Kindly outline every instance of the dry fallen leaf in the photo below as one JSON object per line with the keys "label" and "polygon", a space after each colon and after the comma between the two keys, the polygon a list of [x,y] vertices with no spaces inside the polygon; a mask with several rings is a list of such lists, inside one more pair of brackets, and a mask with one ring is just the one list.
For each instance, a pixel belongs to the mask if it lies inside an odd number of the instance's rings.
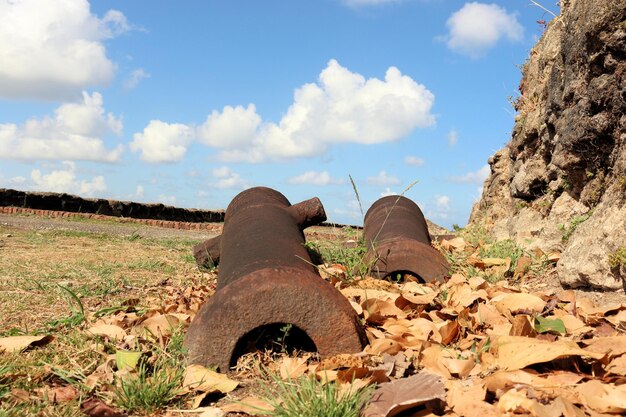
{"label": "dry fallen leaf", "polygon": [[206,407],[202,409],[202,412],[196,417],[222,417],[226,414],[225,413],[222,409],[215,407]]}
{"label": "dry fallen leaf", "polygon": [[102,401],[98,399],[94,398],[90,398],[84,401],[83,401],[80,407],[81,412],[82,412],[89,417],[122,417],[125,415],[123,413],[113,408]]}
{"label": "dry fallen leaf", "polygon": [[537,415],[536,409],[538,405],[537,401],[528,398],[523,391],[519,391],[514,388],[509,390],[501,396],[497,404],[498,409],[505,413],[509,412],[514,413],[527,412],[531,412],[531,415]]}
{"label": "dry fallen leaf", "polygon": [[70,386],[61,386],[57,387],[50,388],[46,387],[35,390],[38,392],[48,401],[53,404],[66,402],[74,400],[78,397],[78,391],[74,387]]}
{"label": "dry fallen leaf", "polygon": [[512,293],[496,297],[492,299],[492,303],[495,302],[495,305],[498,311],[503,314],[514,314],[517,312],[530,312],[539,313],[544,309],[546,302],[536,295],[525,293]]}
{"label": "dry fallen leaf", "polygon": [[228,413],[244,413],[252,415],[266,414],[268,412],[273,410],[273,406],[267,402],[259,398],[255,397],[247,397],[237,402],[233,402],[226,405],[222,407],[222,410]]}
{"label": "dry fallen leaf", "polygon": [[183,391],[187,392],[194,391],[201,391],[207,393],[215,393],[213,392],[227,393],[233,391],[239,384],[238,382],[230,379],[225,375],[210,370],[200,365],[189,365],[185,370],[183,384]]}
{"label": "dry fallen leaf", "polygon": [[513,275],[513,279],[517,279],[526,273],[532,263],[532,259],[530,257],[526,256],[521,256],[517,261],[514,271]]}
{"label": "dry fallen leaf", "polygon": [[485,389],[479,385],[469,385],[464,382],[456,380],[451,380],[446,383],[448,390],[447,399],[447,404],[458,416],[471,417],[499,417],[503,414],[493,405],[485,402]]}
{"label": "dry fallen leaf", "polygon": [[157,338],[170,335],[185,321],[175,314],[158,314],[145,320],[131,329],[131,334],[147,337],[153,337]]}
{"label": "dry fallen leaf", "polygon": [[521,369],[529,365],[551,361],[555,359],[573,355],[598,359],[604,357],[604,353],[597,353],[582,349],[573,341],[563,340],[559,340],[552,342],[532,338],[516,336],[500,336],[492,343],[492,350],[497,352],[496,359],[496,364],[502,369],[508,370]]}
{"label": "dry fallen leaf", "polygon": [[466,245],[466,241],[461,237],[457,237],[450,240],[445,240],[447,239],[442,240],[440,244],[443,249],[454,251],[462,251],[464,250]]}
{"label": "dry fallen leaf", "polygon": [[279,370],[281,378],[284,380],[297,378],[307,372],[308,369],[307,364],[308,357],[299,357],[293,358],[285,356],[282,359],[279,365]]}
{"label": "dry fallen leaf", "polygon": [[122,340],[127,334],[125,330],[119,326],[111,324],[98,324],[87,329],[86,332],[93,335],[105,336],[112,340]]}
{"label": "dry fallen leaf", "polygon": [[606,370],[611,374],[615,375],[626,376],[626,355],[623,355],[613,360],[607,365]]}
{"label": "dry fallen leaf", "polygon": [[605,354],[609,354],[610,357],[615,357],[620,356],[626,353],[626,336],[616,336],[612,337],[597,337],[583,342],[588,346],[584,349],[592,352],[596,352]]}
{"label": "dry fallen leaf", "polygon": [[446,394],[445,388],[441,379],[438,375],[422,372],[418,374],[407,378],[380,384],[375,391],[369,404],[367,405],[362,414],[363,417],[391,417],[397,415],[403,411],[412,409],[431,401],[444,399]]}
{"label": "dry fallen leaf", "polygon": [[39,346],[43,346],[47,344],[55,338],[51,335],[45,335],[43,336],[14,336],[4,337],[0,338],[0,352],[6,351],[10,353],[15,352],[20,352],[25,350],[31,347]]}
{"label": "dry fallen leaf", "polygon": [[605,384],[596,380],[592,380],[579,385],[577,388],[578,393],[584,398],[587,405],[594,410],[603,413],[609,413],[622,414],[626,413],[626,385],[621,385]]}
{"label": "dry fallen leaf", "polygon": [[394,355],[402,350],[402,347],[399,342],[391,339],[377,339],[365,348],[365,352],[372,355],[381,355],[385,353],[392,355]]}
{"label": "dry fallen leaf", "polygon": [[334,356],[323,359],[317,367],[317,370],[333,370],[342,368],[363,367],[363,361],[362,359],[351,354],[340,354]]}

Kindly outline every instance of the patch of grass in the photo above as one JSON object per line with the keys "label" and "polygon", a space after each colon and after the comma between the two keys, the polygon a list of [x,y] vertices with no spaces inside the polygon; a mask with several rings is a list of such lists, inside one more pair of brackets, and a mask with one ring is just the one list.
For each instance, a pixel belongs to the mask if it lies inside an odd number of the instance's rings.
{"label": "patch of grass", "polygon": [[59,328],[72,328],[78,326],[83,323],[86,319],[84,307],[81,300],[76,293],[68,288],[61,285],[57,285],[63,292],[66,298],[71,314],[67,317],[53,320],[47,323],[48,330],[55,330]]}
{"label": "patch of grass", "polygon": [[156,363],[154,367],[150,367],[146,362],[141,362],[137,371],[136,375],[131,374],[119,380],[118,385],[114,391],[116,404],[121,408],[131,413],[138,412],[149,414],[172,402],[176,397],[183,375],[183,369],[167,367],[160,363]]}
{"label": "patch of grass", "polygon": [[0,400],[8,394],[10,390],[10,387],[8,377],[6,376],[12,368],[9,365],[5,364],[4,365],[0,365]]}
{"label": "patch of grass", "polygon": [[491,243],[493,240],[493,238],[489,232],[482,226],[469,226],[464,228],[463,228],[459,235],[470,245],[476,247],[480,245]]}
{"label": "patch of grass", "polygon": [[151,355],[155,362],[141,361],[137,370],[122,378],[118,379],[116,388],[114,389],[115,401],[119,407],[131,413],[150,414],[171,403],[177,398],[183,378],[185,359],[185,350],[183,346],[184,332],[180,329],[173,334],[165,349],[155,348]]}
{"label": "patch of grass", "polygon": [[510,258],[511,260],[510,273],[514,270],[518,260],[524,253],[523,249],[515,242],[510,239],[494,242],[493,244],[482,247],[480,251],[480,256],[483,258],[498,258],[503,259]]}
{"label": "patch of grass", "polygon": [[619,266],[624,267],[626,266],[626,247],[619,247],[619,248],[610,254],[609,255],[609,264],[611,268],[615,268]]}
{"label": "patch of grass", "polygon": [[569,225],[561,224],[558,225],[559,230],[563,233],[562,240],[565,243],[567,243],[569,239],[575,231],[579,225],[583,223],[589,219],[592,214],[592,210],[587,213],[579,216],[574,216],[571,221]]}
{"label": "patch of grass", "polygon": [[342,264],[346,269],[346,275],[347,281],[352,281],[357,277],[366,275],[371,271],[371,266],[365,260],[366,249],[364,241],[361,236],[354,240],[356,243],[352,246],[347,246],[344,242],[328,241],[323,242],[319,241],[309,241],[304,245],[308,249],[318,253],[326,264]]}
{"label": "patch of grass", "polygon": [[0,225],[0,230],[11,237],[2,239],[0,262],[0,333],[6,333],[15,328],[31,333],[35,330],[45,329],[48,323],[67,316],[67,302],[64,296],[59,296],[59,284],[71,290],[80,298],[86,310],[96,310],[117,305],[130,298],[140,298],[148,291],[167,279],[174,286],[206,281],[206,276],[194,265],[191,248],[196,240],[189,238],[128,238],[124,236],[95,233],[46,230],[33,231],[14,228]]}
{"label": "patch of grass", "polygon": [[36,394],[37,390],[44,390],[54,386],[71,385],[79,392],[79,396],[89,393],[90,389],[84,385],[84,377],[93,371],[103,358],[103,354],[100,346],[94,344],[94,339],[80,332],[73,330],[55,332],[55,338],[49,345],[21,353],[10,353],[0,354],[0,393],[5,392],[4,387],[24,390],[32,394],[31,400],[23,403],[12,400],[10,395],[0,395],[0,416],[81,416],[79,401],[71,401],[67,403],[52,403],[41,396]]}
{"label": "patch of grass", "polygon": [[127,265],[127,269],[128,268],[132,270],[140,269],[148,271],[157,272],[168,274],[174,273],[176,269],[174,266],[168,264],[162,260],[156,259],[142,259],[144,260],[139,260]]}
{"label": "patch of grass", "polygon": [[374,387],[370,386],[360,389],[355,388],[342,393],[340,386],[333,382],[325,383],[319,381],[313,376],[304,376],[298,379],[284,381],[277,376],[271,375],[261,385],[264,392],[263,400],[275,407],[272,411],[266,411],[261,413],[273,417],[358,417],[362,409],[367,403],[371,397]]}
{"label": "patch of grass", "polygon": [[83,417],[86,415],[80,411],[80,404],[76,401],[71,401],[66,403],[54,404],[49,401],[42,401],[38,402],[30,402],[14,404],[7,404],[6,408],[2,408],[0,404],[0,417],[13,417],[34,416],[57,417]]}

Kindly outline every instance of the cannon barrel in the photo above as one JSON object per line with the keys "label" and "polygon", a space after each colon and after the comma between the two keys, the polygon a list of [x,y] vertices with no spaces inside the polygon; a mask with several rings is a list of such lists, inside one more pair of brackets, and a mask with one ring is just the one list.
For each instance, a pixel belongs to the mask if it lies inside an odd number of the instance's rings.
{"label": "cannon barrel", "polygon": [[[315,197],[291,206],[288,210],[295,220],[301,230],[314,225],[320,224],[326,220],[326,215],[321,201]],[[198,266],[203,267],[214,267],[220,263],[221,247],[221,235],[216,237],[206,240],[198,244],[193,247],[193,254]]]}
{"label": "cannon barrel", "polygon": [[[367,340],[357,315],[349,303],[340,292],[320,277],[307,252],[302,227],[315,211],[317,217],[326,217],[323,211],[313,199],[293,207],[282,194],[269,188],[257,187],[242,192],[233,199],[226,211],[224,227],[220,240],[220,264],[216,294],[203,304],[190,326],[185,341],[191,363],[217,367],[224,371],[233,366],[260,329],[278,325],[293,325],[314,343],[313,347],[322,357],[361,351]],[[306,208],[308,204],[316,210]]]}
{"label": "cannon barrel", "polygon": [[409,273],[427,282],[440,281],[448,274],[449,266],[444,257],[431,246],[431,241],[426,221],[419,207],[411,200],[403,196],[387,196],[376,201],[366,213],[364,221],[364,236],[368,251],[365,257],[366,261],[373,266],[372,273],[380,278],[390,277],[396,274]]}

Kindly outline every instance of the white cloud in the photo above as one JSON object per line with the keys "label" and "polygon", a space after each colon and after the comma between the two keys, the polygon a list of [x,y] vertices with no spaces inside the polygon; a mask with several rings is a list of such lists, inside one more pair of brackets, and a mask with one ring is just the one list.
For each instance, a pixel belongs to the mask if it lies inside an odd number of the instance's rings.
{"label": "white cloud", "polygon": [[[333,144],[340,143],[375,144],[398,140],[406,136],[415,129],[431,126],[435,123],[435,117],[430,113],[434,102],[434,95],[422,85],[417,83],[394,67],[388,68],[384,80],[374,78],[368,79],[341,66],[332,59],[320,74],[318,83],[306,84],[295,90],[293,103],[278,123],[267,122],[263,123],[254,105],[232,107],[227,105],[221,112],[215,111],[210,114],[204,123],[194,130],[195,137],[202,143],[221,150],[218,155],[219,160],[226,162],[256,162],[322,155]],[[168,124],[160,121],[151,121],[164,125]],[[186,147],[190,141],[178,145]]]}
{"label": "white cloud", "polygon": [[176,196],[167,195],[163,194],[159,194],[156,199],[163,204],[168,205],[175,205],[177,200]]}
{"label": "white cloud", "polygon": [[123,85],[124,90],[128,91],[136,88],[139,83],[144,79],[150,77],[150,74],[141,68],[137,68],[130,73],[128,77],[124,80]]}
{"label": "white cloud", "polygon": [[458,142],[459,136],[458,132],[454,129],[453,129],[448,133],[447,138],[448,145],[450,148],[455,147]]}
{"label": "white cloud", "polygon": [[360,204],[358,200],[354,198],[343,200],[346,201],[344,207],[334,208],[332,212],[338,216],[347,217],[357,222],[361,222],[363,219],[363,214],[361,210]]}
{"label": "white cloud", "polygon": [[418,167],[423,165],[425,162],[425,160],[421,158],[413,156],[406,156],[404,159],[404,163],[407,165],[414,166]]}
{"label": "white cloud", "polygon": [[400,185],[401,181],[398,178],[392,175],[389,175],[383,170],[378,173],[378,176],[367,177],[366,182],[371,185],[380,186]]}
{"label": "white cloud", "polygon": [[53,192],[75,194],[88,197],[97,196],[101,196],[107,189],[107,185],[103,176],[96,176],[89,180],[80,180],[76,178],[76,167],[74,162],[68,161],[64,161],[62,164],[64,168],[52,171],[44,175],[39,169],[32,170],[30,176],[32,183],[28,188],[36,191]]}
{"label": "white cloud", "polygon": [[366,80],[361,74],[354,73],[343,67],[336,60],[331,60],[321,73],[317,84],[307,84],[297,89],[294,95],[294,101],[279,124],[269,124],[260,132],[259,145],[265,154],[280,157],[309,156],[322,153],[331,143],[347,143],[374,144],[397,140],[407,135],[417,127],[425,127],[433,125],[435,120],[430,111],[435,98],[432,93],[409,77],[401,74],[397,68],[391,66],[387,71],[384,80],[374,78]]}
{"label": "white cloud", "polygon": [[8,187],[19,186],[25,183],[27,180],[25,177],[21,176],[17,176],[9,178],[5,177],[1,172],[0,174],[0,187]]}
{"label": "white cloud", "polygon": [[484,190],[484,186],[481,185],[480,187],[477,187],[476,192],[475,199],[474,197],[474,202],[478,202],[482,197],[483,192]]}
{"label": "white cloud", "polygon": [[334,184],[342,184],[344,180],[332,178],[330,174],[326,171],[319,172],[317,171],[308,171],[300,175],[289,178],[288,181],[291,184],[302,184],[317,185],[322,186]]}
{"label": "white cloud", "polygon": [[75,95],[88,86],[107,84],[114,76],[115,64],[106,56],[104,41],[130,29],[128,23],[121,11],[109,10],[102,19],[90,13],[90,6],[87,0],[0,0],[0,83],[0,97],[12,98],[62,99]]}
{"label": "white cloud", "polygon": [[451,200],[449,196],[443,195],[435,195],[434,204],[434,209],[427,211],[427,218],[434,219],[447,220],[451,212],[451,208],[450,206]]}
{"label": "white cloud", "polygon": [[449,210],[450,206],[450,197],[449,197],[445,195],[439,195],[435,196],[435,203],[437,208],[441,210]]}
{"label": "white cloud", "polygon": [[180,161],[186,153],[188,146],[193,139],[193,129],[183,124],[170,124],[155,120],[151,120],[146,128],[144,128],[143,133],[134,133],[133,140],[130,144],[131,150],[135,152],[141,151],[141,159],[150,163],[173,162]]}
{"label": "white cloud", "polygon": [[123,146],[119,145],[112,149],[107,149],[101,137],[107,133],[122,134],[123,124],[121,118],[116,118],[112,113],[105,113],[101,94],[94,92],[91,96],[83,91],[83,103],[66,103],[57,108],[53,117],[47,116],[41,119],[33,118],[26,121],[23,125],[9,124],[0,124],[0,159],[37,160],[86,160],[102,162],[113,162],[118,161],[123,151]]}
{"label": "white cloud", "polygon": [[503,8],[495,4],[490,4],[475,2],[465,3],[462,8],[451,15],[446,24],[449,30],[448,34],[445,38],[448,47],[457,52],[475,58],[481,57],[501,39],[506,38],[512,41],[519,41],[523,39],[524,29],[517,19],[517,13],[509,13]]}
{"label": "white cloud", "polygon": [[380,195],[381,198],[384,197],[395,195],[396,195],[400,194],[392,190],[388,187],[387,187],[385,191],[381,192]]}
{"label": "white cloud", "polygon": [[242,178],[238,173],[234,172],[229,168],[224,166],[212,170],[212,174],[215,180],[211,185],[211,187],[221,189],[232,189],[241,190],[249,187],[250,186],[249,182]]}
{"label": "white cloud", "polygon": [[197,136],[199,141],[207,145],[218,148],[227,148],[229,149],[242,147],[251,143],[256,135],[257,129],[261,122],[261,118],[257,115],[255,105],[249,104],[247,108],[240,106],[235,107],[225,106],[222,112],[213,111],[202,125],[197,128]]}
{"label": "white cloud", "polygon": [[137,185],[136,190],[134,196],[136,198],[143,198],[144,196],[145,191],[143,186],[141,185]]}
{"label": "white cloud", "polygon": [[465,175],[454,177],[449,177],[449,180],[453,182],[473,184],[482,184],[489,175],[490,175],[491,171],[490,167],[486,164],[478,170],[473,172],[466,173]]}

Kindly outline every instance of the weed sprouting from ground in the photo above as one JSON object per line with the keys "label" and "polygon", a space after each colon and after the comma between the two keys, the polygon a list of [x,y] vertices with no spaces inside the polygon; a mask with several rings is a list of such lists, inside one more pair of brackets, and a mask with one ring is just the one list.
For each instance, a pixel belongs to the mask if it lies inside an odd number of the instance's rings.
{"label": "weed sprouting from ground", "polygon": [[82,302],[76,293],[64,286],[58,284],[58,286],[65,294],[70,311],[71,314],[67,317],[53,320],[47,323],[47,325],[50,330],[54,330],[62,327],[71,328],[75,327],[83,323],[86,319],[84,308]]}
{"label": "weed sprouting from ground", "polygon": [[621,266],[626,266],[626,247],[619,247],[616,251],[612,252],[609,256],[609,264],[611,268],[615,268]]}
{"label": "weed sprouting from ground", "polygon": [[345,235],[354,237],[350,239],[350,243],[342,242],[330,242],[310,241],[305,244],[306,248],[315,252],[328,264],[339,264],[345,267],[347,281],[351,281],[355,279],[359,276],[364,276],[368,273],[370,269],[365,260],[366,249],[364,241],[362,237],[357,235],[357,231],[350,228],[344,228]]}
{"label": "weed sprouting from ground", "polygon": [[270,374],[260,385],[264,392],[263,400],[273,406],[273,411],[264,411],[259,413],[274,417],[358,417],[362,409],[369,400],[374,390],[374,386],[368,386],[364,388],[357,388],[353,387],[347,390],[342,390],[341,386],[333,382],[326,383],[319,381],[313,376],[304,376],[297,379],[283,380],[276,376]]}
{"label": "weed sprouting from ground", "polygon": [[524,253],[523,249],[515,242],[510,239],[494,242],[493,244],[482,247],[480,251],[480,256],[484,258],[500,258],[502,259],[511,258],[511,266],[509,270],[511,272],[513,271],[518,260]]}
{"label": "weed sprouting from ground", "polygon": [[186,352],[183,346],[184,332],[179,328],[171,337],[166,347],[162,349],[155,347],[152,353],[154,361],[140,360],[138,368],[127,375],[118,379],[118,383],[114,391],[116,405],[131,413],[136,412],[150,414],[173,402],[178,396],[184,373],[185,356]]}
{"label": "weed sprouting from ground", "polygon": [[562,240],[565,244],[569,239],[575,231],[579,225],[583,223],[591,217],[592,213],[591,211],[583,215],[573,217],[569,225],[559,224],[558,227],[563,233]]}
{"label": "weed sprouting from ground", "polygon": [[[479,276],[492,283],[513,277],[519,260],[523,256],[530,258],[530,265],[525,267],[538,273],[546,268],[545,255],[539,257],[531,253],[527,253],[514,241],[510,239],[496,241],[493,236],[483,228],[478,226],[457,229],[457,235],[465,240],[465,248],[461,250],[445,250],[435,243],[435,245],[445,257],[449,264],[451,273],[459,273],[468,278]],[[497,267],[492,268],[481,264],[482,260],[490,258],[496,262]],[[510,264],[506,259],[510,259]],[[508,264],[508,268],[503,267]]]}
{"label": "weed sprouting from ground", "polygon": [[129,412],[134,412],[141,411],[147,414],[151,413],[166,405],[176,398],[178,388],[181,383],[183,375],[182,368],[171,368],[159,363],[151,368],[143,361],[139,366],[136,375],[129,375],[119,381],[119,385],[115,390],[115,396],[117,405],[121,408]]}
{"label": "weed sprouting from ground", "polygon": [[7,377],[6,376],[9,372],[11,369],[11,367],[7,365],[0,365],[0,400],[8,394],[10,390],[9,382]]}

